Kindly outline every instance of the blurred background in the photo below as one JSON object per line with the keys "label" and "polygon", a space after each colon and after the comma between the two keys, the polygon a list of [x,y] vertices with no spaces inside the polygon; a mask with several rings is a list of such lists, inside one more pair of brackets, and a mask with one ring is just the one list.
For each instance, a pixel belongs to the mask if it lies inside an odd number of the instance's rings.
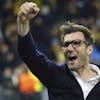
{"label": "blurred background", "polygon": [[59,27],[63,22],[68,21],[74,22],[80,24],[82,24],[86,26],[92,30],[95,41],[94,50],[91,58],[91,62],[98,64],[100,64],[100,0],[0,0],[0,100],[48,100],[48,97],[46,87],[40,82],[38,78],[35,77],[20,58],[17,51],[17,24],[16,19],[17,21],[17,15],[20,5],[25,2],[35,2],[40,8],[41,9],[39,15],[33,20],[31,20],[30,25],[32,34],[35,41],[37,45],[37,49],[38,49],[45,53],[49,58],[53,60],[57,63],[63,63],[65,59],[63,53],[61,49],[59,35]]}

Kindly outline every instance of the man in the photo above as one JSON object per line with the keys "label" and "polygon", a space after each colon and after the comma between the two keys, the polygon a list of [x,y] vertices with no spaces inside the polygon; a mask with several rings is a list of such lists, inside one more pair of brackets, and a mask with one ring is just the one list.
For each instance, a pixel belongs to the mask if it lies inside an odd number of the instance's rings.
{"label": "man", "polygon": [[92,46],[94,42],[93,38],[91,36],[91,31],[87,28],[81,25],[79,25],[68,22],[61,26],[60,28],[62,36],[61,37],[62,43],[62,47],[64,51],[64,54],[66,59],[66,63],[64,64],[58,65],[54,62],[50,60],[42,53],[35,48],[35,43],[31,35],[31,33],[29,27],[29,21],[37,15],[39,11],[39,9],[35,3],[29,2],[27,2],[21,5],[18,15],[18,21],[17,19],[18,25],[18,36],[19,34],[18,43],[18,49],[19,53],[23,60],[28,66],[33,73],[38,77],[43,84],[47,87],[49,96],[49,100],[100,100],[100,69],[95,65],[90,63],[90,57],[92,53],[93,48]]}

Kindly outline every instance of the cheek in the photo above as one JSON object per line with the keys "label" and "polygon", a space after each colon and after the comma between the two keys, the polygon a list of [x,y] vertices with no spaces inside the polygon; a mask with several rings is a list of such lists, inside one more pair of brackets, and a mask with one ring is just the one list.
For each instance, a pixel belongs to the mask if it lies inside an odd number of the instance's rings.
{"label": "cheek", "polygon": [[80,63],[84,63],[84,65],[87,61],[87,52],[85,50],[84,52],[80,52],[79,57],[79,61]]}

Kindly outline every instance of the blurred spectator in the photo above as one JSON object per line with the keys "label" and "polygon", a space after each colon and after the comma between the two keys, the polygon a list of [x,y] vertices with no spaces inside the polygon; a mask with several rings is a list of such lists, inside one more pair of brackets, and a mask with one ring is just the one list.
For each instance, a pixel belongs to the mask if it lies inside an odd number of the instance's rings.
{"label": "blurred spectator", "polygon": [[12,74],[12,69],[8,66],[4,68],[3,77],[4,77],[3,82],[3,86],[8,89],[13,89],[13,86],[11,78]]}
{"label": "blurred spectator", "polygon": [[55,23],[51,28],[50,33],[50,38],[51,36],[50,40],[50,44],[51,52],[50,50],[51,55],[48,56],[52,56],[50,57],[57,63],[63,63],[65,61],[65,57],[64,56],[60,45],[59,34],[58,35],[59,31],[59,23]]}
{"label": "blurred spectator", "polygon": [[22,71],[20,75],[19,76],[19,89],[22,95],[22,100],[41,100],[41,94],[40,93],[42,89],[42,87],[38,88],[39,84],[41,87],[42,85],[37,78],[28,71],[27,67],[23,66],[21,66],[22,70],[21,68]]}

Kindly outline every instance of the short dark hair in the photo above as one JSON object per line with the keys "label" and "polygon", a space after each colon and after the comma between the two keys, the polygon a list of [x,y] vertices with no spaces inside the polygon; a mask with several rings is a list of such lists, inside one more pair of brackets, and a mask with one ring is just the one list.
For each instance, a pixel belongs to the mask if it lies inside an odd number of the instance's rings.
{"label": "short dark hair", "polygon": [[92,32],[90,31],[91,30],[86,27],[85,26],[73,23],[72,24],[69,20],[68,22],[64,22],[66,23],[60,26],[60,31],[61,43],[63,43],[64,36],[67,34],[71,34],[70,33],[79,31],[83,33],[84,36],[87,43],[91,45],[94,44],[94,40],[92,36]]}

